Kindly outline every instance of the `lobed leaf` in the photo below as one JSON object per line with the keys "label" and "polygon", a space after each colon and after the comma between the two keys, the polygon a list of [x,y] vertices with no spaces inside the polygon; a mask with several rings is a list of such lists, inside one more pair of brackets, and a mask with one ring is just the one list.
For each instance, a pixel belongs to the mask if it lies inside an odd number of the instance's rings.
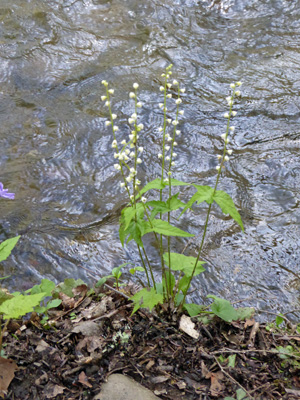
{"label": "lobed leaf", "polygon": [[214,190],[214,189],[209,186],[196,185],[192,185],[197,189],[197,191],[186,205],[184,209],[181,214],[181,215],[196,202],[199,204],[204,201],[205,201],[209,204],[213,203],[213,198],[212,198]]}
{"label": "lobed leaf", "polygon": [[3,302],[0,307],[0,313],[2,313],[4,319],[16,319],[27,314],[28,313],[33,311],[35,307],[39,305],[42,300],[46,295],[46,293],[40,293],[32,295],[19,295]]}
{"label": "lobed leaf", "polygon": [[145,308],[149,308],[150,312],[157,304],[162,304],[163,302],[163,295],[156,292],[154,288],[151,288],[149,291],[146,287],[130,298],[134,303],[134,307],[133,311],[131,315],[135,313],[138,309],[142,307]]}

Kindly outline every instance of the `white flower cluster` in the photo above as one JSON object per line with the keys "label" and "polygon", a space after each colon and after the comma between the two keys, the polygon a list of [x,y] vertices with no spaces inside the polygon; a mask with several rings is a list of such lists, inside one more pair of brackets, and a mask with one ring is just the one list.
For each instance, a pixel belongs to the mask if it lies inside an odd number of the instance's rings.
{"label": "white flower cluster", "polygon": [[[111,112],[110,103],[110,95],[114,95],[114,89],[108,89],[108,84],[104,79],[102,82],[106,89],[106,95],[101,97],[101,99],[109,109],[110,119],[105,122],[105,126],[112,126],[113,136],[113,140],[111,146],[115,150],[114,157],[119,162],[114,164],[114,168],[119,171],[121,171],[124,181],[120,183],[121,188],[126,188],[129,195],[130,191],[129,183],[133,181],[135,191],[142,182],[136,178],[137,172],[137,165],[142,163],[140,156],[143,151],[143,147],[137,145],[137,141],[139,137],[138,133],[145,127],[142,123],[138,124],[137,121],[138,117],[136,113],[132,114],[128,121],[132,125],[132,129],[129,135],[129,139],[127,142],[124,138],[119,145],[116,137],[116,133],[119,129],[118,126],[114,125],[114,121],[117,117],[117,115]],[[137,101],[136,91],[139,87],[138,83],[134,83],[133,86],[135,92],[130,92],[129,97],[135,99],[135,104],[138,108],[143,107],[141,103]],[[136,194],[131,194],[129,199],[133,202]],[[126,171],[130,172],[128,176],[124,175]],[[129,165],[134,165],[133,167]]]}
{"label": "white flower cluster", "polygon": [[[172,83],[168,83],[168,80],[172,74],[171,67],[172,69],[172,64],[166,68],[166,72],[161,75],[165,80],[165,85],[160,87],[160,91],[164,93],[164,102],[159,104],[159,108],[163,109],[164,115],[164,127],[159,127],[157,132],[163,133],[163,143],[164,147],[162,152],[158,153],[158,158],[169,162],[169,168],[168,175],[171,176],[171,172],[170,170],[172,166],[175,166],[175,161],[173,161],[177,156],[177,152],[174,152],[174,147],[176,147],[177,143],[175,140],[175,135],[179,136],[181,132],[177,127],[179,123],[178,118],[179,115],[184,115],[184,111],[179,109],[180,104],[182,103],[182,99],[180,97],[181,94],[185,93],[185,88],[180,89],[178,81],[174,79]],[[176,110],[177,108],[176,117],[174,120],[166,117],[167,108],[166,105],[167,99],[172,99],[172,94],[166,92],[173,87],[177,89],[178,96],[175,100]],[[173,125],[173,133],[172,137],[169,133],[166,133],[167,125]],[[164,180],[168,183],[168,177]]]}
{"label": "white flower cluster", "polygon": [[[242,85],[242,82],[238,81],[238,82],[230,84],[230,88],[233,90],[231,96],[226,97],[226,100],[230,110],[224,114],[224,117],[230,120],[231,117],[235,117],[237,113],[237,112],[232,110],[232,107],[234,103],[234,100],[235,96],[240,96],[241,94],[240,90],[236,90],[236,88]],[[232,150],[227,148],[227,146],[229,143],[229,132],[234,132],[235,128],[235,126],[229,126],[229,129],[227,129],[226,133],[222,134],[221,137],[224,140],[225,144],[224,153],[223,155],[219,155],[217,156],[220,161],[221,159],[221,164],[216,166],[216,170],[219,172],[224,162],[229,161],[229,156],[227,156],[232,154]]]}

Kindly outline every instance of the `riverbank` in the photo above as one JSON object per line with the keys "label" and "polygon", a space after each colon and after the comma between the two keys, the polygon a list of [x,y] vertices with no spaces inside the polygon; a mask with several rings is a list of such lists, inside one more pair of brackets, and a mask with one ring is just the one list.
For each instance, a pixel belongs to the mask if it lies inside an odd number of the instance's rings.
{"label": "riverbank", "polygon": [[126,375],[151,390],[158,398],[175,400],[184,399],[300,399],[300,381],[299,377],[300,363],[300,333],[292,325],[284,330],[258,323],[254,318],[227,323],[215,316],[207,326],[196,317],[192,319],[186,317],[190,330],[182,330],[182,316],[161,310],[161,315],[141,309],[131,316],[133,305],[128,299],[135,291],[134,286],[126,286],[121,292],[103,287],[91,291],[84,284],[73,289],[74,298],[61,293],[62,304],[56,309],[49,310],[48,329],[42,326],[40,317],[34,312],[28,320],[10,322],[4,336],[3,347],[6,357],[14,361],[3,364],[0,370],[6,372],[0,388],[4,388],[5,383],[9,384],[5,399],[39,399],[101,399],[101,388],[108,377],[116,373]]}

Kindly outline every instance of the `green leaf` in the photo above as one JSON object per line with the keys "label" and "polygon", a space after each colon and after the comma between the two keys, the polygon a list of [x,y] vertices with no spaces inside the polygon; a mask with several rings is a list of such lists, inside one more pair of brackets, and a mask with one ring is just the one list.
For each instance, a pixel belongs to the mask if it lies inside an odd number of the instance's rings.
{"label": "green leaf", "polygon": [[[161,179],[157,178],[152,181],[146,184],[143,189],[141,189],[139,193],[136,197],[137,198],[138,198],[142,195],[148,191],[152,189],[160,190],[165,188],[165,187],[169,185],[167,182],[161,182]],[[181,181],[171,178],[171,186],[184,186],[189,185],[191,184]]]}
{"label": "green leaf", "polygon": [[101,287],[109,278],[113,277],[113,275],[109,275],[104,277],[103,276],[100,280],[99,279],[95,285],[96,288]]}
{"label": "green leaf", "polygon": [[235,367],[236,355],[237,354],[232,354],[234,355],[230,355],[228,358],[228,367],[234,368]]}
{"label": "green leaf", "polygon": [[227,322],[231,322],[238,319],[238,314],[229,301],[221,298],[219,298],[213,295],[209,295],[206,297],[214,299],[214,303],[212,303],[210,307],[211,307],[212,312],[220,318]]}
{"label": "green leaf", "polygon": [[129,271],[133,276],[137,270],[138,271],[144,272],[144,268],[139,266],[137,267],[131,268]]}
{"label": "green leaf", "polygon": [[185,203],[181,202],[178,198],[179,193],[177,193],[166,201],[167,202],[161,201],[150,201],[145,204],[148,206],[154,207],[151,213],[151,219],[152,219],[159,213],[164,213],[173,211],[185,206]]}
{"label": "green leaf", "polygon": [[135,313],[138,309],[142,307],[145,308],[149,308],[151,312],[153,308],[153,307],[160,303],[161,305],[163,302],[163,295],[156,292],[154,288],[152,288],[149,290],[145,287],[129,299],[135,303],[133,311],[131,315]]}
{"label": "green leaf", "polygon": [[[171,269],[175,271],[180,271],[184,272],[186,276],[190,277],[194,268],[195,264],[197,260],[195,257],[187,256],[177,253],[170,253],[171,265]],[[205,271],[204,267],[202,265],[206,262],[202,261],[198,261],[197,264],[194,275],[195,276]],[[168,253],[164,253],[163,257],[166,264],[169,266],[169,260]]]}
{"label": "green leaf", "polygon": [[86,284],[80,279],[76,280],[72,278],[68,278],[70,279],[65,279],[63,283],[59,284],[56,289],[56,291],[61,292],[62,292],[68,296],[70,297],[74,297],[72,290],[73,289],[83,284]]}
{"label": "green leaf", "polygon": [[213,198],[212,198],[214,190],[214,189],[209,186],[197,185],[193,185],[197,190],[197,191],[192,197],[185,207],[181,214],[181,215],[196,202],[199,204],[204,201],[205,201],[209,204],[213,203]]}
{"label": "green leaf", "polygon": [[213,198],[214,201],[219,205],[221,209],[224,214],[228,214],[238,223],[244,233],[244,229],[241,217],[239,213],[236,208],[232,199],[226,192],[219,190],[217,190]]}
{"label": "green leaf", "polygon": [[187,291],[190,278],[186,275],[184,275],[180,280],[178,284],[178,292],[182,291],[184,293]]}
{"label": "green leaf", "polygon": [[253,314],[255,313],[255,309],[250,307],[243,307],[235,309],[237,313],[238,317],[237,319],[241,321],[252,318]]}
{"label": "green leaf", "polygon": [[34,307],[38,306],[46,294],[44,293],[39,293],[32,295],[21,295],[17,296],[5,301],[0,307],[0,313],[4,314],[3,317],[5,319],[16,319],[27,314],[28,313],[33,311]]}
{"label": "green leaf", "polygon": [[280,315],[282,314],[280,314],[276,316],[276,326],[278,327],[284,322],[284,318]]}
{"label": "green leaf", "polygon": [[40,293],[46,293],[46,296],[51,296],[52,294],[52,292],[55,288],[55,283],[47,279],[42,279],[41,283],[42,284],[33,286],[32,288],[27,290],[25,293],[35,294]]}
{"label": "green leaf", "polygon": [[13,295],[8,293],[5,291],[0,289],[0,305],[7,300],[12,298],[14,297]]}
{"label": "green leaf", "polygon": [[203,306],[192,303],[190,304],[184,304],[184,308],[188,313],[190,317],[194,317],[199,314],[203,311]]}
{"label": "green leaf", "polygon": [[0,262],[6,260],[17,243],[21,236],[20,235],[6,240],[0,244]]}
{"label": "green leaf", "polygon": [[154,228],[149,228],[148,232],[146,233],[153,231],[160,234],[167,236],[189,237],[193,237],[194,235],[184,231],[170,224],[167,221],[155,219],[151,222]]}
{"label": "green leaf", "polygon": [[245,391],[242,389],[240,388],[236,390],[237,400],[241,400],[245,399],[246,400],[245,398],[247,395]]}
{"label": "green leaf", "polygon": [[1,277],[0,280],[8,279],[7,278],[11,277],[11,275],[7,275],[9,276]]}
{"label": "green leaf", "polygon": [[62,302],[62,300],[58,299],[55,299],[51,300],[47,303],[46,308],[48,310],[52,308],[57,308]]}

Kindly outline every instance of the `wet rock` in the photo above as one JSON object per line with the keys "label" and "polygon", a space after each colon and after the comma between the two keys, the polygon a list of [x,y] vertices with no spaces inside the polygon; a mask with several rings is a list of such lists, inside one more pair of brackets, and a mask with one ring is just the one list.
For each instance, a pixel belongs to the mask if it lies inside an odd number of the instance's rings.
{"label": "wet rock", "polygon": [[124,375],[120,374],[113,374],[108,377],[107,383],[103,384],[101,392],[95,396],[93,400],[133,400],[131,399],[140,400],[155,400],[160,399],[151,392],[151,391],[141,385],[132,379]]}

